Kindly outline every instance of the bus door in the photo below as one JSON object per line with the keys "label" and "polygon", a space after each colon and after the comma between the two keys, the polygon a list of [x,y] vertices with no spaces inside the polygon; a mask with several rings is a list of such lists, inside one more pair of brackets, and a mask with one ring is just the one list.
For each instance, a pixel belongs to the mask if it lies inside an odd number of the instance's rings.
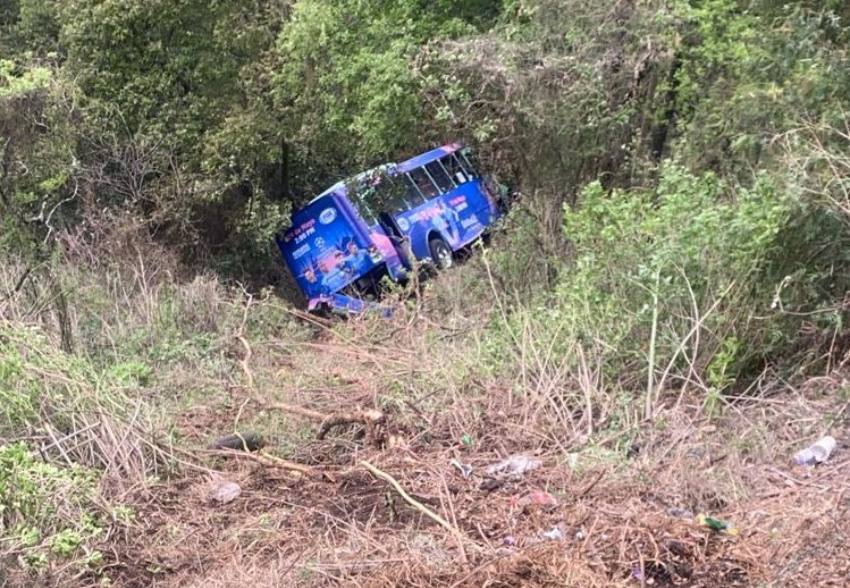
{"label": "bus door", "polygon": [[393,240],[402,257],[407,257],[408,265],[412,263],[411,256],[419,260],[424,260],[430,256],[425,228],[425,224],[420,220],[419,210],[424,202],[421,194],[416,188],[407,174],[401,174],[391,177],[387,177],[383,179],[375,196],[376,200],[375,207],[381,211],[379,218],[382,228]]}
{"label": "bus door", "polygon": [[371,244],[370,251],[373,255],[373,260],[377,263],[383,261],[388,274],[394,280],[399,281],[406,273],[406,261],[402,258],[394,237],[393,228],[383,220],[382,214],[377,211],[360,190],[350,190],[346,187],[346,201],[360,222],[368,227],[366,234]]}

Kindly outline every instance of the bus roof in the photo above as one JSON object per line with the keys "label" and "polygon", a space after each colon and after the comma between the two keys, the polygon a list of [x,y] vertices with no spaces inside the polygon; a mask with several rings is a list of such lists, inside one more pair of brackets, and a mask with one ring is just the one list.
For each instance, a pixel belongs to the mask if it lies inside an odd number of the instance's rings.
{"label": "bus roof", "polygon": [[460,149],[462,145],[458,143],[454,143],[445,145],[419,155],[401,163],[398,166],[398,173],[404,173],[443,157]]}
{"label": "bus roof", "polygon": [[[431,150],[407,160],[395,166],[395,174],[405,173],[414,169],[441,158],[462,148],[462,144],[458,143],[452,143]],[[340,196],[347,196],[346,182],[352,178],[350,178],[336,183],[311,200],[308,205],[329,194],[336,194]],[[353,176],[356,178],[367,175],[371,170]],[[374,169],[384,166],[378,166]]]}
{"label": "bus roof", "polygon": [[347,191],[344,182],[340,181],[330,187],[312,199],[307,205],[311,204],[319,199],[332,193],[336,193],[342,196],[347,195]]}

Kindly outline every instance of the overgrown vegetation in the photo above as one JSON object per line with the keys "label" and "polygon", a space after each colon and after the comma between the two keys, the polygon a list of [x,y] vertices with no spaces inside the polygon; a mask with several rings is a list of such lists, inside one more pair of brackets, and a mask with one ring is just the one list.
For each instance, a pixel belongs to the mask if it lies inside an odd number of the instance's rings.
{"label": "overgrown vegetation", "polygon": [[97,472],[77,466],[63,467],[44,462],[34,456],[25,443],[4,446],[0,451],[0,502],[3,506],[2,525],[3,534],[11,549],[20,553],[19,563],[36,572],[46,569],[52,557],[77,558],[75,567],[96,569],[102,561],[102,553],[88,547],[104,532],[99,520],[96,498]]}
{"label": "overgrown vegetation", "polygon": [[[660,584],[673,576],[716,585],[785,582],[795,570],[816,584],[846,562],[846,554],[814,571],[794,550],[813,538],[806,505],[827,503],[800,490],[793,504],[777,505],[761,495],[785,497],[764,464],[780,464],[791,447],[815,434],[847,432],[848,302],[850,281],[850,8],[842,1],[782,3],[769,0],[552,0],[376,1],[11,0],[0,12],[0,583],[167,582],[342,582],[367,572],[350,561],[389,558],[369,532],[374,522],[409,558],[372,584],[562,582],[553,569],[569,569],[572,585],[609,585],[649,577]],[[392,321],[371,317],[329,324],[302,315],[272,242],[292,209],[344,175],[457,138],[477,146],[487,167],[517,191],[516,203],[488,248],[404,301]],[[489,505],[446,482],[447,455],[479,465],[509,451],[537,451],[554,465],[533,482],[580,498],[554,513],[588,537],[590,515],[613,536],[634,529],[636,540],[616,545],[595,535],[563,552],[509,553],[503,570],[480,553],[431,536],[426,526],[377,503],[370,483],[350,472],[367,449],[353,428],[320,443],[297,414],[274,408],[276,402],[326,413],[355,406],[383,411],[391,429],[384,452],[373,456],[400,470],[415,455],[420,473],[402,480],[433,500],[456,531],[481,548],[556,520]],[[249,473],[201,451],[214,437],[247,429],[261,432],[274,455],[341,476],[338,486],[286,479],[293,503],[282,510],[265,474]],[[191,508],[209,518],[190,524],[171,499],[213,469],[237,476],[254,492],[250,521],[192,494]],[[741,548],[656,523],[658,503],[750,516]],[[276,528],[297,528],[291,510],[305,509],[325,524],[320,534],[305,521],[306,551],[277,550]],[[239,546],[243,535],[259,552],[235,554],[228,576],[210,577],[217,546]],[[582,496],[607,504],[602,517],[583,511]],[[840,528],[848,509],[837,499],[830,511]],[[609,515],[623,501],[637,496],[634,512]],[[180,555],[174,540],[181,532],[195,553]],[[238,530],[221,539],[217,515]],[[831,489],[842,465],[818,482]],[[695,466],[714,473],[712,479],[694,480]],[[671,533],[680,538],[681,554],[665,542]]]}

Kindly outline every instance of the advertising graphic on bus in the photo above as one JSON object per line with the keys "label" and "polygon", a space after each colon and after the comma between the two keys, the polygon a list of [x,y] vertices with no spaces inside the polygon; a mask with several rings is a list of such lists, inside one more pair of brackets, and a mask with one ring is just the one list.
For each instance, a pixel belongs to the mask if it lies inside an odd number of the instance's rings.
{"label": "advertising graphic on bus", "polygon": [[348,295],[376,282],[386,275],[397,281],[403,279],[416,261],[429,262],[444,270],[451,265],[454,253],[479,237],[502,213],[499,196],[481,175],[471,151],[459,144],[450,144],[424,153],[401,163],[383,165],[332,186],[293,214],[291,227],[278,238],[278,244],[286,264],[303,294],[307,297],[309,310],[325,307],[342,312],[359,312],[368,306],[357,296]]}

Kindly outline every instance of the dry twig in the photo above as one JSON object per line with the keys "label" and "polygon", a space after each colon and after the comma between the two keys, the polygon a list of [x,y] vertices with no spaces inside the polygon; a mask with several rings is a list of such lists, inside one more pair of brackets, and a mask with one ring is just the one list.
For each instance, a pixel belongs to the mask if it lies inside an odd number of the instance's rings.
{"label": "dry twig", "polygon": [[451,533],[455,539],[457,543],[464,561],[468,561],[464,547],[466,543],[478,549],[478,545],[462,533],[459,528],[453,525],[418,501],[410,496],[396,479],[367,461],[364,460],[359,463],[376,477],[388,482],[407,503],[420,512],[430,518]]}

